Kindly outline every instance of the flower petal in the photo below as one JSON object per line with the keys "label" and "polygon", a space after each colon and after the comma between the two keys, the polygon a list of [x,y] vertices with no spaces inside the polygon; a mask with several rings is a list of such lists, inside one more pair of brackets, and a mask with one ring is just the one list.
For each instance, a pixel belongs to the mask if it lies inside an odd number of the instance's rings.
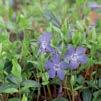
{"label": "flower petal", "polygon": [[53,70],[55,69],[51,69],[48,71],[49,75],[50,78],[54,78],[55,76],[56,71]]}
{"label": "flower petal", "polygon": [[81,54],[78,58],[80,62],[80,63],[84,64],[87,63],[88,58],[87,57],[84,53],[82,56]]}
{"label": "flower petal", "polygon": [[96,9],[98,6],[99,5],[95,2],[90,2],[88,5],[89,8]]}
{"label": "flower petal", "polygon": [[86,48],[80,47],[79,46],[76,50],[76,53],[79,54],[84,54],[86,52]]}
{"label": "flower petal", "polygon": [[42,47],[41,45],[39,51],[43,53],[45,53],[47,51],[46,48],[42,48]]}
{"label": "flower petal", "polygon": [[58,70],[57,73],[57,75],[61,81],[62,80],[64,79],[64,71],[62,70]]}
{"label": "flower petal", "polygon": [[69,63],[71,69],[75,69],[78,68],[79,64],[79,62],[77,61],[70,61],[70,65]]}
{"label": "flower petal", "polygon": [[54,55],[53,53],[52,60],[54,64],[59,64],[60,60],[60,55],[56,53]]}
{"label": "flower petal", "polygon": [[45,69],[48,69],[46,70],[51,69],[52,69],[54,65],[50,60],[48,60],[45,65]]}
{"label": "flower petal", "polygon": [[69,45],[68,47],[67,54],[66,52],[65,57],[69,57],[73,54],[75,53],[75,48],[71,45]]}
{"label": "flower petal", "polygon": [[48,32],[44,32],[39,38],[38,43],[39,43],[41,52],[48,52],[49,51],[48,48],[49,44],[50,46],[51,35],[52,34]]}
{"label": "flower petal", "polygon": [[43,41],[49,43],[51,39],[51,35],[52,37],[51,33],[48,32],[44,32],[39,38],[39,42],[42,43]]}
{"label": "flower petal", "polygon": [[63,69],[65,69],[69,67],[69,65],[63,61],[60,63],[60,68]]}
{"label": "flower petal", "polygon": [[53,49],[49,44],[47,47],[47,51],[53,53],[55,53],[54,47]]}

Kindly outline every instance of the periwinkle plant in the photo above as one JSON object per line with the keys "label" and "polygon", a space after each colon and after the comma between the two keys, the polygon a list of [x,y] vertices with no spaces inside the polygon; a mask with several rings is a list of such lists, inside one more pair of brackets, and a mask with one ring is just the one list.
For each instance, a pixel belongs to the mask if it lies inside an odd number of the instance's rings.
{"label": "periwinkle plant", "polygon": [[51,47],[50,43],[52,35],[50,32],[44,32],[39,38],[38,42],[40,46],[40,51],[44,53],[45,52],[53,52],[55,50]]}
{"label": "periwinkle plant", "polygon": [[54,78],[56,76],[61,80],[65,79],[64,78],[64,69],[66,69],[68,67],[66,63],[65,62],[61,60],[61,58],[59,54],[55,53],[52,57],[52,59],[48,60],[45,65],[46,70],[48,71],[49,75],[50,78]]}
{"label": "periwinkle plant", "polygon": [[[101,29],[100,31],[101,23],[101,13],[100,15],[101,7],[101,0],[42,0],[1,0],[0,5],[0,65],[0,100],[3,101],[52,101],[101,101],[101,90],[100,92],[101,84],[101,35]],[[40,31],[41,34],[38,39],[36,39]],[[71,6],[70,1],[72,4]]]}
{"label": "periwinkle plant", "polygon": [[68,45],[68,50],[66,54],[65,55],[65,59],[66,63],[68,63],[70,68],[75,69],[81,64],[83,64],[87,63],[87,57],[85,53],[86,52],[86,48],[80,47],[80,46],[76,48],[75,49],[72,45]]}
{"label": "periwinkle plant", "polygon": [[62,55],[58,53],[55,49],[51,47],[50,43],[52,38],[52,34],[48,32],[46,32],[42,34],[39,38],[40,49],[42,53],[45,52],[47,53],[48,52],[50,53],[52,57],[50,58],[52,59],[47,60],[46,65],[45,63],[45,68],[48,73],[50,78],[54,78],[57,77],[61,80],[64,80],[65,74],[64,75],[64,70],[69,68],[73,70],[73,69],[77,69],[78,68],[80,64],[86,64],[87,62],[88,57],[87,56],[85,53],[86,52],[86,48],[82,47],[83,46],[79,46],[75,48],[74,49],[73,45],[68,44],[70,45],[68,45],[68,49],[63,59],[61,56]]}

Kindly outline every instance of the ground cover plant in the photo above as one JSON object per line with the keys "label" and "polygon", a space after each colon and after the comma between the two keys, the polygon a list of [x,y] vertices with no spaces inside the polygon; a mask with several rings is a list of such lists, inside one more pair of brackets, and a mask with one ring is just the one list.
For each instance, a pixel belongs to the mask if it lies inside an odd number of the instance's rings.
{"label": "ground cover plant", "polygon": [[99,0],[0,0],[0,101],[101,101],[101,1]]}

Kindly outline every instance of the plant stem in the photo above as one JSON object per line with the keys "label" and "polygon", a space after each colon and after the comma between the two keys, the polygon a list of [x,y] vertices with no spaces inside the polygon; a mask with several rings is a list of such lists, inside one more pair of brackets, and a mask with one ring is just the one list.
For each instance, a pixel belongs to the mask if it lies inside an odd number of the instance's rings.
{"label": "plant stem", "polygon": [[40,92],[40,88],[38,88],[38,90],[37,101],[39,101]]}
{"label": "plant stem", "polygon": [[1,101],[4,101],[3,95],[1,93],[0,96]]}
{"label": "plant stem", "polygon": [[75,101],[74,95],[74,91],[72,91],[72,101]]}
{"label": "plant stem", "polygon": [[44,85],[43,87],[44,91],[45,99],[46,101],[46,91]]}
{"label": "plant stem", "polygon": [[18,88],[19,99],[21,100],[21,95],[20,88],[20,84]]}
{"label": "plant stem", "polygon": [[48,93],[49,93],[49,97],[52,98],[51,91],[49,85],[47,85]]}
{"label": "plant stem", "polygon": [[67,84],[67,75],[66,78],[65,83],[66,91],[70,101],[72,101],[69,90]]}
{"label": "plant stem", "polygon": [[56,85],[54,85],[54,94],[56,98]]}
{"label": "plant stem", "polygon": [[[72,97],[72,101],[75,101],[74,94],[74,88],[72,83],[70,83],[71,85],[71,89],[72,93],[71,91]],[[71,78],[73,74],[73,73],[71,69]]]}

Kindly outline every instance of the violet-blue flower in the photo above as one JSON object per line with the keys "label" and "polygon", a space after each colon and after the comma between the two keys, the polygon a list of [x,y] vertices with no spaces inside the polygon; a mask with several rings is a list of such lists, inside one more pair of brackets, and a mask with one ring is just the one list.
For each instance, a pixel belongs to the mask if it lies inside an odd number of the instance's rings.
{"label": "violet-blue flower", "polygon": [[90,7],[92,9],[101,9],[101,5],[99,5],[95,2],[90,2],[88,3],[88,7]]}
{"label": "violet-blue flower", "polygon": [[60,55],[56,53],[56,54],[53,55],[52,59],[47,61],[45,65],[46,70],[48,71],[49,75],[50,78],[54,78],[56,76],[61,80],[65,79],[64,78],[64,69],[68,68],[67,67],[67,63],[66,63],[63,61],[61,61],[60,56]]}
{"label": "violet-blue flower", "polygon": [[39,38],[38,42],[39,40],[39,43],[41,52],[53,52],[55,50],[50,46],[50,42],[51,40],[52,34],[48,32],[44,32]]}
{"label": "violet-blue flower", "polygon": [[66,54],[65,55],[65,62],[67,62],[68,63],[70,68],[75,69],[78,67],[79,67],[80,64],[84,64],[87,63],[87,57],[85,53],[86,49],[87,48],[79,47],[75,48],[71,45],[69,45],[68,48],[68,50]]}

